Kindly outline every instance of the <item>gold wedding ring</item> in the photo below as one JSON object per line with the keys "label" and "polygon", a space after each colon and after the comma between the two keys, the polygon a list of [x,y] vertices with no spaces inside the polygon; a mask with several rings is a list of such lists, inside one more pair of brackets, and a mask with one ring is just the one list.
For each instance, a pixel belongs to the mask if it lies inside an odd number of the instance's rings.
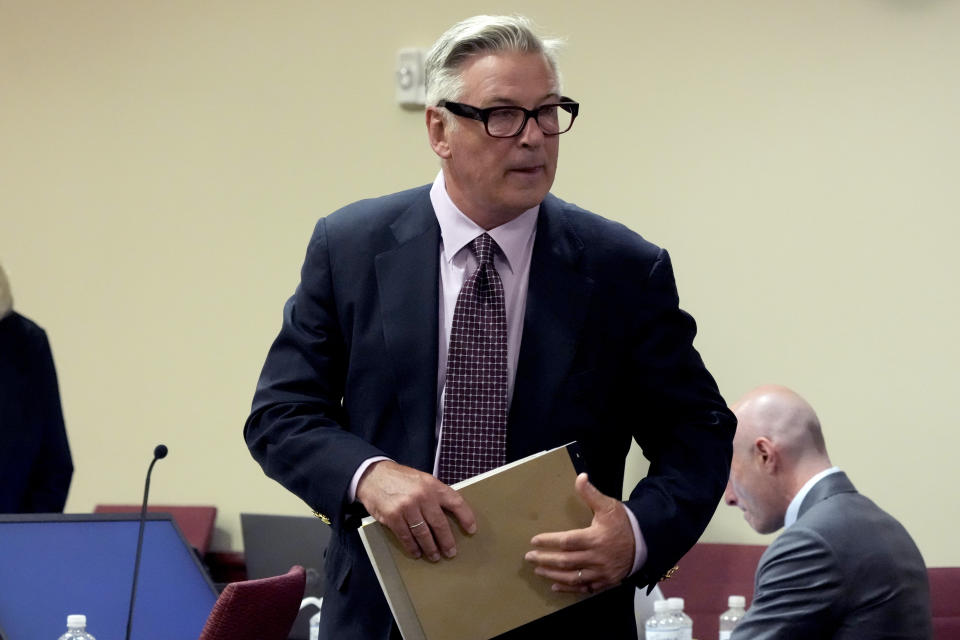
{"label": "gold wedding ring", "polygon": [[415,528],[425,524],[425,521],[421,520],[421,521],[417,523],[412,525],[408,525],[408,526],[410,529],[414,529]]}

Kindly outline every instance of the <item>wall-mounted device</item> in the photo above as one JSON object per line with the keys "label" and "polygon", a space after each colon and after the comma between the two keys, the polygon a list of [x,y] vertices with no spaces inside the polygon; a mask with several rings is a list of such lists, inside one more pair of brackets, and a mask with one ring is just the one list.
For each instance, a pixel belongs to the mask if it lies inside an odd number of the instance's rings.
{"label": "wall-mounted device", "polygon": [[397,58],[395,85],[396,100],[402,107],[422,107],[425,103],[424,50],[419,48],[405,48],[398,51]]}

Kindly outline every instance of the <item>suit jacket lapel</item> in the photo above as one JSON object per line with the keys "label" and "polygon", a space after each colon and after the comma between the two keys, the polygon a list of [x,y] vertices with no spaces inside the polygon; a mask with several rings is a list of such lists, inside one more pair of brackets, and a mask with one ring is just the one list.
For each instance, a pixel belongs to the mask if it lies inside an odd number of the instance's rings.
{"label": "suit jacket lapel", "polygon": [[423,196],[398,218],[391,228],[398,246],[376,256],[375,264],[381,308],[384,337],[389,363],[394,371],[401,413],[410,441],[407,451],[413,458],[403,462],[429,472],[432,468],[436,439],[435,435],[438,333],[438,263],[440,231],[429,197],[429,191],[425,190]]}
{"label": "suit jacket lapel", "polygon": [[561,384],[568,374],[578,343],[593,287],[593,280],[579,271],[583,244],[565,218],[560,201],[549,194],[542,204],[538,217],[536,236],[531,263],[523,331],[508,425],[508,461],[542,450],[544,442],[550,442],[548,419]]}

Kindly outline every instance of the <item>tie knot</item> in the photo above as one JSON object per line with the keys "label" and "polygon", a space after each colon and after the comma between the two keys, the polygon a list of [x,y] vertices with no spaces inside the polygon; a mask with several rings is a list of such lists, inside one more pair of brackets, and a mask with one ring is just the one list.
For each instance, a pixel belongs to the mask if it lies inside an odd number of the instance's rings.
{"label": "tie knot", "polygon": [[485,265],[492,264],[494,252],[498,248],[496,243],[489,234],[484,233],[473,240],[470,244],[470,248],[476,257],[480,266]]}

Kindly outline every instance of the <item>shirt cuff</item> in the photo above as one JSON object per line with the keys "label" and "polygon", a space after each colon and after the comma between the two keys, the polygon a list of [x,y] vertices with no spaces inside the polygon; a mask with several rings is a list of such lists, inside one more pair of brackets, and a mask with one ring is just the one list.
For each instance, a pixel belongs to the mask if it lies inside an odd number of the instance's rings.
{"label": "shirt cuff", "polygon": [[647,550],[644,539],[640,530],[636,517],[628,507],[621,502],[621,505],[625,511],[631,526],[635,542],[635,550],[633,566],[629,574],[632,575],[638,571],[643,565],[647,557]]}
{"label": "shirt cuff", "polygon": [[390,458],[383,456],[376,456],[367,459],[362,462],[353,476],[348,491],[347,504],[353,504],[356,500],[356,493],[359,482],[363,474],[373,463],[384,460],[390,460]]}

